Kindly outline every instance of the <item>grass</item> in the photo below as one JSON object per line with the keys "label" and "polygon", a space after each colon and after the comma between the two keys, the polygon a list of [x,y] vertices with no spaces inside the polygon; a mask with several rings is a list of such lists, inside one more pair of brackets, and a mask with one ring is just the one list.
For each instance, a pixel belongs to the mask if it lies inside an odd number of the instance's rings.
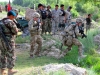
{"label": "grass", "polygon": [[29,43],[30,41],[30,36],[25,36],[27,37],[22,38],[22,36],[17,36],[16,41],[16,43]]}
{"label": "grass", "polygon": [[86,53],[93,54],[96,50],[98,46],[96,45],[95,44],[93,40],[94,40],[94,36],[97,34],[99,34],[99,33],[98,29],[90,29],[92,30],[88,31],[87,36],[87,38],[81,39],[80,40],[84,46],[84,49]]}
{"label": "grass", "polygon": [[[30,70],[31,72],[32,69],[34,73],[35,72],[32,67],[39,67],[49,64],[56,63],[54,64],[58,63],[56,64],[64,63],[68,63],[66,62],[71,63],[73,62],[75,65],[78,61],[77,60],[77,51],[75,50],[71,50],[73,51],[70,51],[66,57],[60,59],[56,59],[51,57],[48,57],[44,56],[30,59],[29,56],[29,51],[17,51],[17,58],[16,62],[15,69],[19,70],[19,73],[15,74],[18,75],[22,75],[20,74],[29,75],[34,75],[32,74],[31,74]],[[55,75],[66,75],[64,72],[60,71],[59,73],[59,71],[53,74]],[[45,74],[48,75],[54,75],[52,74],[51,73],[49,74]],[[29,70],[28,72],[27,70],[28,70]],[[26,70],[27,72],[26,74]],[[29,72],[30,74],[28,74]],[[64,74],[61,74],[62,73]]]}
{"label": "grass", "polygon": [[7,12],[3,11],[4,12],[0,13],[0,19],[2,19],[6,17],[7,17]]}
{"label": "grass", "polygon": [[[17,69],[20,71],[15,75],[37,75],[39,69],[41,74],[39,75],[68,75],[70,74],[65,74],[67,73],[62,70],[58,71],[53,73],[53,72],[46,74],[41,69],[42,66],[53,63],[57,64],[64,63],[72,63],[76,65],[80,66],[87,69],[88,73],[88,75],[100,75],[99,73],[100,69],[99,62],[100,64],[100,55],[95,53],[95,52],[97,48],[97,47],[93,42],[93,37],[97,34],[99,33],[97,29],[94,30],[90,30],[88,33],[88,34],[87,38],[81,39],[80,40],[83,44],[85,48],[84,47],[85,53],[85,54],[89,55],[88,56],[80,61],[79,63],[78,60],[78,47],[74,46],[73,46],[71,51],[69,51],[65,57],[60,59],[56,59],[51,57],[48,57],[44,56],[31,59],[29,57],[29,53],[28,49],[27,51],[17,51],[17,57],[15,69]],[[44,40],[47,40],[52,39],[56,41],[55,47],[56,46],[58,49],[61,45],[61,41],[57,39],[53,38],[49,35],[43,35],[42,38],[43,36]],[[20,36],[18,36],[16,40],[17,43],[23,43],[27,42],[29,43],[30,39],[29,41],[30,37],[23,38]],[[65,50],[66,48],[64,45],[62,50]]]}

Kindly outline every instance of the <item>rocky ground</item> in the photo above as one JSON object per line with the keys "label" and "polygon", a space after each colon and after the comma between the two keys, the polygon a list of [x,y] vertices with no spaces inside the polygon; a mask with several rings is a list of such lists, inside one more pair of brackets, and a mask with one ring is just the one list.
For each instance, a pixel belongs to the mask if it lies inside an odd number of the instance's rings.
{"label": "rocky ground", "polygon": [[[41,67],[42,71],[45,73],[55,72],[61,70],[61,69],[65,71],[66,75],[87,75],[87,73],[86,69],[82,68],[81,68],[70,63],[65,63],[67,64],[49,64]],[[56,41],[48,38],[48,40],[43,40],[43,50],[42,50],[40,55],[43,56],[52,57],[58,59],[62,57],[61,54],[61,50],[57,48],[55,47],[57,46],[53,46],[56,44]],[[28,43],[24,43],[22,44],[17,44],[16,46],[17,50],[15,51],[20,52],[23,50],[30,50],[30,44]],[[37,67],[32,67],[38,70],[36,71],[38,72],[38,73],[38,74],[35,74],[38,75],[42,75],[40,74],[39,74],[41,72],[39,72],[38,71],[39,71],[41,70],[36,68],[39,68]],[[53,38],[60,39],[61,41],[61,36],[60,38],[57,34],[56,36],[53,36]]]}

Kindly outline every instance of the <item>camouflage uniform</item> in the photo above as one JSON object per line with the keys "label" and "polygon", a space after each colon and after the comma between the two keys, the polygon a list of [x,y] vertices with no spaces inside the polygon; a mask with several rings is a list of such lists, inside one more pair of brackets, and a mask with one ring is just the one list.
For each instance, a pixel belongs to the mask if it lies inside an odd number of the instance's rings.
{"label": "camouflage uniform", "polygon": [[5,19],[4,20],[4,25],[3,26],[4,32],[10,46],[11,46],[12,50],[8,50],[2,38],[0,36],[0,48],[1,52],[0,61],[0,67],[1,69],[5,69],[7,66],[8,69],[12,69],[14,67],[15,59],[15,52],[14,54],[15,48],[15,37],[17,34],[18,30],[14,22],[11,20],[7,18]]}
{"label": "camouflage uniform", "polygon": [[58,9],[57,10],[53,9],[55,10],[52,10],[52,18],[53,16],[52,21],[52,34],[56,34],[54,33],[56,32],[60,29],[58,27],[59,23],[60,14],[61,15],[64,13],[62,11]]}
{"label": "camouflage uniform", "polygon": [[[66,26],[64,31],[62,35],[63,37],[63,45],[68,46],[68,48],[63,52],[65,56],[66,54],[70,49],[71,51],[72,46],[74,45],[78,46],[79,57],[80,56],[84,55],[82,53],[82,44],[76,37],[77,35],[77,37],[82,35],[79,33],[78,25],[72,25],[71,23],[71,25],[67,27],[68,26]],[[75,20],[77,21],[77,20],[81,22],[83,21],[80,21],[80,19]]]}
{"label": "camouflage uniform", "polygon": [[50,9],[48,9],[47,12],[48,16],[47,17],[47,24],[46,31],[50,33],[51,33],[51,28],[52,26],[51,25],[52,21],[51,23],[52,14]]}
{"label": "camouflage uniform", "polygon": [[46,34],[47,22],[47,18],[46,20],[47,16],[47,13],[45,9],[43,9],[41,10],[42,18],[42,24],[43,22],[42,29],[42,34],[45,33]]}
{"label": "camouflage uniform", "polygon": [[[33,53],[34,51],[34,55],[39,55],[39,53],[42,47],[42,38],[40,34],[41,34],[42,28],[41,30],[40,25],[38,29],[38,22],[32,19],[31,19],[28,24],[29,25],[29,29],[31,37],[30,43],[31,45],[30,53],[30,57],[33,57]],[[33,15],[33,19],[35,17],[39,17],[41,16],[37,13],[34,13]],[[38,45],[38,47],[35,53],[34,50],[36,49],[34,49],[36,45],[37,43]]]}

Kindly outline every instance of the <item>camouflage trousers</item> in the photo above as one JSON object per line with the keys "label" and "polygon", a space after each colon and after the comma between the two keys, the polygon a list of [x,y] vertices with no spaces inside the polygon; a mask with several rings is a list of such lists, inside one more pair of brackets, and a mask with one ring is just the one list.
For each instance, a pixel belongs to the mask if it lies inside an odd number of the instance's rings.
{"label": "camouflage trousers", "polygon": [[67,20],[66,22],[66,26],[72,25],[71,24],[71,20]]}
{"label": "camouflage trousers", "polygon": [[51,23],[51,19],[47,19],[46,31],[50,33],[51,31],[51,26],[52,28]]}
{"label": "camouflage trousers", "polygon": [[[42,44],[42,37],[39,35],[31,35],[30,46],[31,44],[30,55],[33,56],[33,51],[34,53],[34,55],[39,55],[40,50],[41,52]],[[38,44],[37,50],[35,52],[36,45]]]}
{"label": "camouflage trousers", "polygon": [[15,49],[15,41],[10,41],[9,43],[12,49],[12,50],[7,49],[5,44],[3,40],[0,39],[0,48],[1,52],[0,57],[0,68],[3,69],[7,69],[5,68],[12,69],[14,67],[15,63],[15,51],[14,53]]}
{"label": "camouflage trousers", "polygon": [[[74,38],[71,38],[73,39],[69,39],[72,40],[71,43],[72,41],[72,45],[70,42],[70,46],[68,43],[66,44],[67,41],[65,40],[63,40],[63,44],[68,47],[64,52],[65,54],[65,56],[67,52],[71,50],[72,46],[74,45],[78,46],[78,50],[79,56],[82,56],[83,54],[82,48],[83,50],[82,45],[82,44],[78,39]],[[68,39],[67,38],[67,40],[68,40]]]}
{"label": "camouflage trousers", "polygon": [[47,28],[46,30],[47,26],[47,20],[46,19],[42,19],[43,24],[42,27],[42,34],[45,33],[46,33],[46,32]]}

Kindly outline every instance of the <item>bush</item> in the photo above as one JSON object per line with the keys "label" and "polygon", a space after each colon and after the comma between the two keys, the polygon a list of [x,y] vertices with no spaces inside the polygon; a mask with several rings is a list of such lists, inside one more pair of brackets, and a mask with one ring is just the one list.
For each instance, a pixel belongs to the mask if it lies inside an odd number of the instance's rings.
{"label": "bush", "polygon": [[[94,71],[100,74],[100,61],[99,61],[92,67]],[[94,61],[94,60],[93,59],[93,61]]]}
{"label": "bush", "polygon": [[16,43],[29,43],[30,41],[30,37],[29,36],[22,38],[22,36],[18,36],[16,39]]}
{"label": "bush", "polygon": [[90,53],[88,54],[93,54],[97,48],[96,44],[95,46],[93,39],[94,41],[94,36],[98,34],[99,34],[99,33],[98,29],[91,29],[91,30],[87,32],[87,38],[81,39],[80,40],[82,43],[84,47],[85,52]]}

